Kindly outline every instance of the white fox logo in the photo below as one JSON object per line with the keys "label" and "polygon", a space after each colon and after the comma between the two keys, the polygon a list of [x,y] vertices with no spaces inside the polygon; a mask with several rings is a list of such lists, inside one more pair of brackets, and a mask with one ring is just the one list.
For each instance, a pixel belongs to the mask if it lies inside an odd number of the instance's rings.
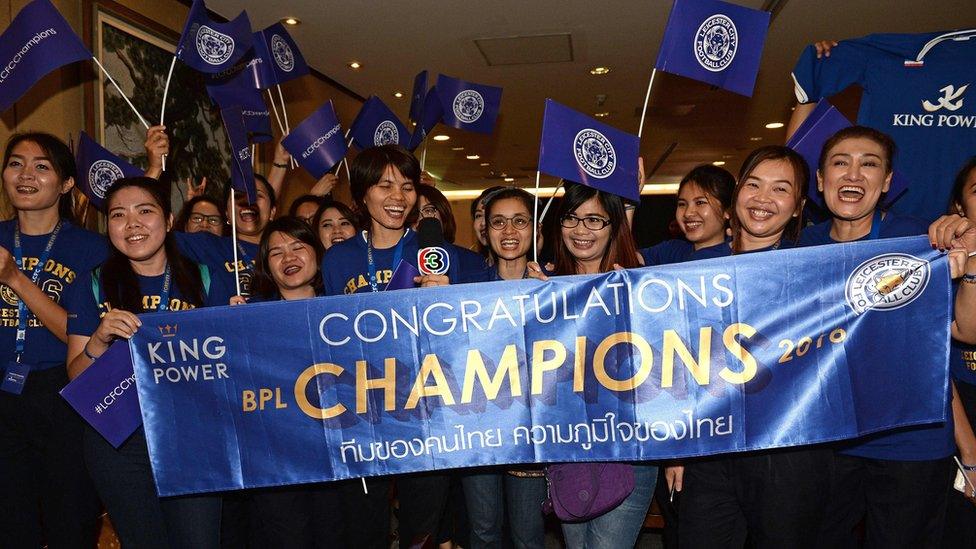
{"label": "white fox logo", "polygon": [[[945,95],[938,99],[938,103],[934,104],[927,100],[923,101],[922,106],[928,112],[934,112],[943,108],[951,111],[955,111],[959,109],[963,106],[963,100],[961,97],[968,87],[969,84],[961,86],[957,91],[953,85],[949,85],[939,90]],[[957,99],[959,101],[953,101]]]}

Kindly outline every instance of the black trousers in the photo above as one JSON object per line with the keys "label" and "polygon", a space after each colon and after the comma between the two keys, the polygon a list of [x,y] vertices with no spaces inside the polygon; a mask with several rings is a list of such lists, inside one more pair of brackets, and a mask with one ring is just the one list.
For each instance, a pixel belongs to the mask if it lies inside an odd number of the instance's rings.
{"label": "black trousers", "polygon": [[820,547],[850,548],[858,547],[854,529],[863,517],[865,525],[864,548],[909,549],[935,548],[941,546],[945,517],[947,492],[950,488],[955,469],[950,458],[928,461],[905,461],[881,460],[836,454],[833,461],[828,508],[820,534]]}
{"label": "black trousers", "polygon": [[[950,488],[947,503],[945,530],[943,542],[943,548],[963,548],[976,547],[976,506],[971,503],[958,491]],[[971,424],[976,426],[976,385],[956,381],[956,386],[967,415]]]}
{"label": "black trousers", "polygon": [[400,547],[404,548],[419,544],[425,537],[431,545],[436,544],[450,490],[451,478],[449,473],[416,473],[418,474],[401,475],[396,477],[397,495],[399,502],[399,523]]}
{"label": "black trousers", "polygon": [[803,448],[757,452],[709,458],[686,463],[681,501],[681,517],[679,523],[679,547],[696,548],[711,548],[742,547],[748,537],[749,546],[761,548],[797,548],[814,547],[824,507],[831,451],[823,448]]}
{"label": "black trousers", "polygon": [[95,543],[99,505],[94,487],[84,466],[82,447],[83,421],[57,393],[68,382],[64,367],[31,372],[21,396],[0,391],[0,537],[0,546],[11,548],[37,548],[46,543],[50,548],[71,547],[93,547]]}

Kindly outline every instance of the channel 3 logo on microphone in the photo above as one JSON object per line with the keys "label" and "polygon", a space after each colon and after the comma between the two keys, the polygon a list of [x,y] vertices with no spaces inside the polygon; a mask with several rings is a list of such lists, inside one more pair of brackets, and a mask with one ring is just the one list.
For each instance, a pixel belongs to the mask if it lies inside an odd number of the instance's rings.
{"label": "channel 3 logo on microphone", "polygon": [[448,273],[450,265],[450,258],[448,253],[443,247],[424,247],[419,251],[418,258],[418,264],[421,274],[426,275],[439,275]]}

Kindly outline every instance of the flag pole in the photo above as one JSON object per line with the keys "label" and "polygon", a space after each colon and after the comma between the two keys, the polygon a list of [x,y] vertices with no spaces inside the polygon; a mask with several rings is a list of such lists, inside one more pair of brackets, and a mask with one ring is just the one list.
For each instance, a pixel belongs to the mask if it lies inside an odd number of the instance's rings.
{"label": "flag pole", "polygon": [[[336,165],[336,169],[335,173],[338,177],[338,175],[344,163],[347,163],[345,157],[343,157],[339,164]],[[344,142],[348,138],[350,131],[351,133],[351,128],[346,130],[344,137]],[[352,140],[347,141],[347,149],[351,144]],[[347,180],[348,178],[348,166],[347,168]]]}
{"label": "flag pole", "polygon": [[[164,125],[166,106],[168,94],[168,90],[170,86],[171,80],[174,70],[177,57],[178,56],[174,55],[166,79],[162,99],[160,119],[160,126]],[[166,171],[166,161],[167,155],[165,154],[161,156],[162,166],[162,171]]]}
{"label": "flag pole", "polygon": [[[276,87],[281,104],[282,108],[282,116],[286,133],[290,133],[290,129],[286,107],[282,91],[280,85],[276,85]],[[290,162],[293,168],[297,167],[294,157],[290,157]]]}
{"label": "flag pole", "polygon": [[271,101],[272,109],[279,128],[283,137],[286,134],[285,128],[281,121],[272,92],[268,88],[267,92]]}
{"label": "flag pole", "polygon": [[561,178],[557,187],[549,198],[542,212],[541,216],[538,220],[537,223],[541,224],[545,218],[546,214],[554,199],[563,185],[564,179]]}
{"label": "flag pole", "polygon": [[[540,223],[538,221],[533,224],[533,238],[532,242],[533,250],[533,261],[538,263],[538,228]],[[533,215],[533,219],[538,219],[538,207],[540,187],[539,188],[541,171],[537,171],[535,186],[535,195]]]}
{"label": "flag pole", "polygon": [[424,145],[421,156],[420,164],[421,172],[423,172],[425,168],[426,157],[427,153],[427,144],[425,139]]}
{"label": "flag pole", "polygon": [[231,214],[232,236],[232,241],[233,255],[235,279],[236,295],[240,296],[241,292],[239,271],[238,248],[236,217],[237,214],[236,207],[235,189],[232,188],[230,193],[231,201]]}
{"label": "flag pole", "polygon": [[256,158],[255,154],[256,150],[256,144],[251,144],[251,150],[252,166],[252,170],[256,169]]}
{"label": "flag pole", "polygon": [[637,133],[639,140],[642,136],[642,132],[652,87],[657,70],[656,66],[652,71],[646,93],[640,121],[640,125]]}
{"label": "flag pole", "polygon": [[121,89],[116,82],[95,56],[91,57],[106,77],[115,88],[138,118],[143,125],[148,130],[150,126]]}

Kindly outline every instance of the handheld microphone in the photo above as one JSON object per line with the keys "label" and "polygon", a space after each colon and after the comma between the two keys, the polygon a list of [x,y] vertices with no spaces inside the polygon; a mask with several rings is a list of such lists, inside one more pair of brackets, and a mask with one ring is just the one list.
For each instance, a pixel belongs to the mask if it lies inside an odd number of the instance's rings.
{"label": "handheld microphone", "polygon": [[423,218],[418,225],[417,229],[419,246],[417,262],[419,272],[424,275],[434,274],[438,275],[447,273],[450,267],[450,257],[446,248],[441,222],[435,218]]}

